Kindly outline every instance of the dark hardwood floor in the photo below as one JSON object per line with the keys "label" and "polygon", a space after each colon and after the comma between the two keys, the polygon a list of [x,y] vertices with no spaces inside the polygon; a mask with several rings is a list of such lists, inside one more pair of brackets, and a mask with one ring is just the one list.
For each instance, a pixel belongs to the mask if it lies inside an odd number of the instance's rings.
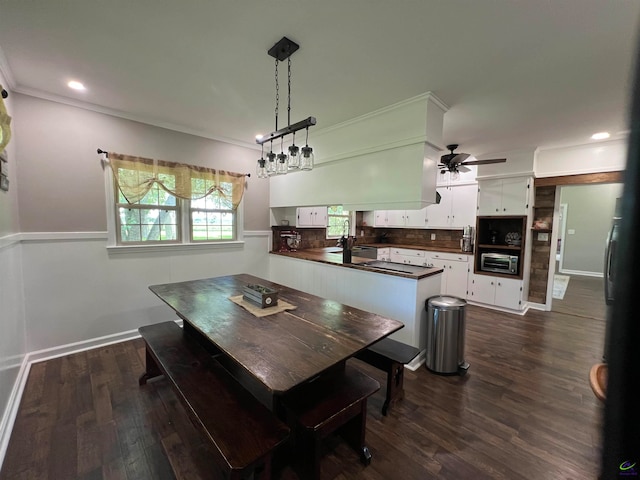
{"label": "dark hardwood floor", "polygon": [[569,275],[570,279],[563,299],[553,299],[552,304],[552,311],[589,318],[604,320],[606,315],[606,306],[604,298],[604,282],[603,278],[575,275]]}
{"label": "dark hardwood floor", "polygon": [[[329,438],[322,464],[322,479],[507,479],[595,479],[598,472],[602,407],[588,387],[588,369],[602,358],[604,322],[563,313],[531,311],[523,317],[467,306],[466,360],[472,365],[466,378],[431,375],[424,367],[405,374],[406,397],[391,410],[388,417],[381,416],[384,388],[369,399],[367,441],[374,458],[370,466],[363,466],[349,446],[338,437]],[[191,480],[220,478],[207,462],[208,450],[189,421],[168,384],[161,378],[139,388],[137,380],[143,369],[143,341],[136,340],[33,364],[0,476],[0,479],[187,479]],[[352,363],[384,384],[384,373],[354,359]],[[297,479],[289,467],[275,472],[279,479]]]}

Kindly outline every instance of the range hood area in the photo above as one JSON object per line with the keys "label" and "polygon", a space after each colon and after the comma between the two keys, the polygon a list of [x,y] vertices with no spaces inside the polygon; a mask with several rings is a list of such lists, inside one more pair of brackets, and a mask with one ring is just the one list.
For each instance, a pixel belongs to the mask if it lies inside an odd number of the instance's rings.
{"label": "range hood area", "polygon": [[314,170],[307,172],[297,172],[270,178],[270,208],[340,204],[349,210],[404,209],[420,209],[436,202],[437,164],[441,150],[443,117],[448,107],[430,92],[322,130],[316,130],[313,141],[316,160]]}

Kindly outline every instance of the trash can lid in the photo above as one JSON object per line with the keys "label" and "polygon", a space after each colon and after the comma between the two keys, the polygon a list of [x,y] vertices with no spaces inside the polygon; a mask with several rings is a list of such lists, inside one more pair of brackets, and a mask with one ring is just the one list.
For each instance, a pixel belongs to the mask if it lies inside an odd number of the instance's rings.
{"label": "trash can lid", "polygon": [[438,296],[432,297],[427,300],[427,308],[430,306],[434,307],[443,308],[460,308],[466,306],[466,301],[457,297],[440,295],[442,296]]}

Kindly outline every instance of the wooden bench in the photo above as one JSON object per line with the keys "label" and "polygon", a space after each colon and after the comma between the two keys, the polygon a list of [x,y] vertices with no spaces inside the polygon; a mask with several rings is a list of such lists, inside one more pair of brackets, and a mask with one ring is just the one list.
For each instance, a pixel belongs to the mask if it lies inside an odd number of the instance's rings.
{"label": "wooden bench", "polygon": [[140,377],[139,384],[144,385],[149,379],[163,374],[169,381],[195,426],[208,438],[214,447],[215,462],[230,479],[239,479],[254,472],[254,478],[270,479],[272,453],[289,435],[289,428],[248,392],[221,366],[215,361],[205,349],[173,322],[165,322],[139,328],[140,333],[146,344],[146,372]]}
{"label": "wooden bench", "polygon": [[382,414],[386,416],[389,408],[398,400],[404,397],[403,381],[404,377],[404,364],[409,363],[419,353],[419,349],[394,340],[387,337],[377,342],[366,349],[358,353],[355,357],[387,373],[386,399],[382,408]]}
{"label": "wooden bench", "polygon": [[300,386],[283,396],[282,402],[287,420],[294,433],[295,456],[298,460],[296,467],[302,479],[320,479],[321,446],[322,440],[330,434],[339,430],[341,434],[361,457],[361,461],[367,466],[371,460],[371,455],[365,443],[366,417],[367,398],[380,389],[379,383],[353,367],[347,365],[344,370],[340,369],[323,375],[308,383]]}

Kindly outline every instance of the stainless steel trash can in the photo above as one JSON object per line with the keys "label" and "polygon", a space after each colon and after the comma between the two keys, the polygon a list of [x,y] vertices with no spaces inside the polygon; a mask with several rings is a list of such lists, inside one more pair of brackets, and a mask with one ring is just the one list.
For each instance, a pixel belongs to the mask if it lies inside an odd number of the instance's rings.
{"label": "stainless steel trash can", "polygon": [[427,330],[426,367],[434,373],[448,375],[464,375],[469,366],[464,359],[465,325],[466,321],[465,316],[466,301],[457,297],[447,296],[435,296],[426,300],[425,305],[427,312]]}

